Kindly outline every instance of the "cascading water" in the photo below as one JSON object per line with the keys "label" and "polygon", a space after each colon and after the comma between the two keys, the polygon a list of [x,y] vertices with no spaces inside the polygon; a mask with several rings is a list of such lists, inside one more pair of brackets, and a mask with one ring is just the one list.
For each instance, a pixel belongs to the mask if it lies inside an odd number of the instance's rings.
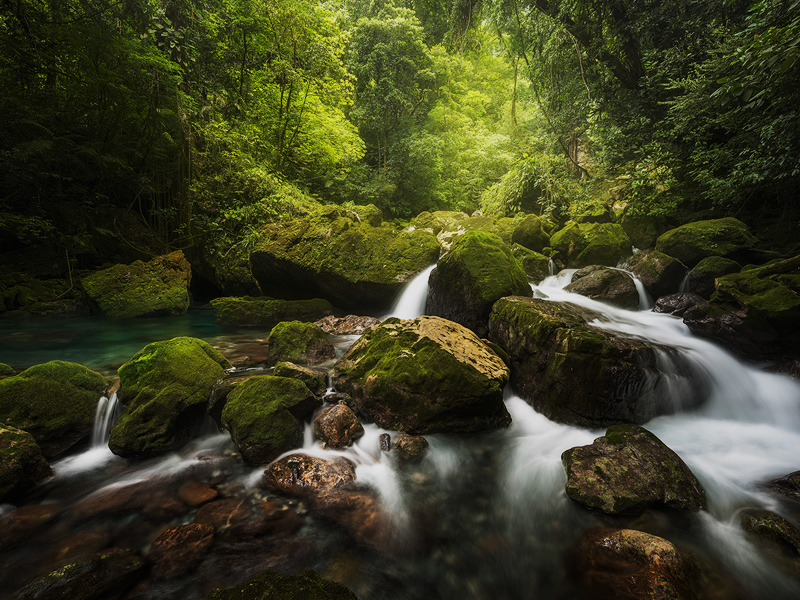
{"label": "cascading water", "polygon": [[424,314],[427,297],[428,286],[428,282],[430,274],[436,266],[436,263],[428,267],[420,273],[406,285],[395,304],[391,308],[386,317],[396,317],[402,319],[412,319]]}
{"label": "cascading water", "polygon": [[109,397],[103,396],[99,399],[95,417],[95,421],[91,441],[92,448],[106,446],[108,442],[111,427],[113,426],[121,411],[118,401],[116,391]]}

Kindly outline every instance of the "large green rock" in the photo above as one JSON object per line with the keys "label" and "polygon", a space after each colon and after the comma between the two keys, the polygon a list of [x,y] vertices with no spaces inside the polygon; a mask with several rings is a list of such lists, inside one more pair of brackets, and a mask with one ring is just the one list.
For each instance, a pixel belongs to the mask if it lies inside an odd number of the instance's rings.
{"label": "large green rock", "polygon": [[624,268],[630,271],[639,279],[646,290],[656,298],[678,292],[687,272],[686,266],[678,260],[655,250],[638,252],[625,262]]}
{"label": "large green rock", "polygon": [[656,243],[656,250],[673,257],[679,260],[691,268],[703,259],[712,256],[735,257],[745,251],[754,247],[759,241],[750,232],[747,226],[736,218],[728,217],[727,218],[699,221],[687,224],[668,231],[659,236]]}
{"label": "large green rock", "polygon": [[537,215],[530,214],[525,217],[515,228],[512,235],[512,242],[520,245],[532,251],[541,252],[543,248],[550,246],[550,233],[552,229],[552,224]]}
{"label": "large green rock", "polygon": [[453,247],[451,251],[439,260],[429,279],[426,313],[454,321],[468,327],[481,337],[486,335],[488,318],[493,304],[502,297],[513,295],[533,295],[526,275],[506,244],[498,236],[488,233],[473,231],[465,234]]}
{"label": "large green rock", "polygon": [[33,436],[46,458],[53,458],[90,435],[93,427],[97,404],[107,385],[103,376],[78,364],[61,361],[53,361],[31,367],[19,374],[0,381],[0,420],[6,424],[26,431]]}
{"label": "large green rock", "polygon": [[277,324],[271,331],[268,339],[269,347],[269,360],[271,364],[284,361],[310,365],[320,364],[335,358],[335,348],[322,329],[313,323],[297,321],[288,321]]}
{"label": "large green rock", "polygon": [[110,433],[109,447],[115,454],[128,458],[148,458],[179,449],[199,433],[207,413],[209,396],[214,384],[225,376],[225,369],[232,367],[230,362],[207,343],[196,338],[178,337],[170,340],[151,343],[141,350],[118,370],[120,381],[118,397],[125,409]]}
{"label": "large green rock", "polygon": [[273,569],[269,569],[254,577],[240,584],[212,591],[204,600],[357,600],[356,596],[346,587],[333,581],[323,578],[313,569],[307,568],[299,573],[292,575],[282,575]]}
{"label": "large green rock", "polygon": [[220,325],[271,328],[283,321],[299,320],[304,321],[315,321],[334,313],[333,307],[327,300],[321,299],[293,300],[285,300],[266,297],[220,297],[210,301],[215,319]]}
{"label": "large green rock", "polygon": [[707,508],[705,492],[693,473],[679,457],[653,434],[640,426],[627,424],[609,427],[604,436],[596,439],[591,445],[569,449],[562,454],[562,460],[567,474],[566,493],[573,501],[609,514],[635,514],[654,506],[694,511]]}
{"label": "large green rock", "polygon": [[288,299],[315,297],[326,298],[336,305],[349,308],[374,307],[387,307],[407,282],[433,262],[439,254],[439,245],[432,233],[423,230],[399,231],[388,227],[373,227],[338,207],[328,207],[317,216],[266,226],[250,256],[252,272],[264,293]]}
{"label": "large green rock", "polygon": [[641,249],[653,248],[658,237],[671,228],[664,217],[653,216],[634,213],[626,209],[620,220],[620,224],[625,232],[629,237],[634,247]]}
{"label": "large green rock", "polygon": [[[494,304],[490,319],[489,338],[507,352],[511,362],[511,381],[514,391],[537,410],[554,421],[592,428],[603,427],[618,423],[643,423],[660,414],[669,414],[676,410],[670,393],[671,379],[685,378],[686,384],[680,398],[681,408],[690,408],[698,405],[704,397],[703,378],[694,365],[669,348],[659,348],[659,354],[653,345],[641,340],[619,337],[608,331],[589,324],[596,319],[602,319],[600,314],[569,303],[559,303],[522,297],[506,297]],[[662,374],[659,356],[673,363],[673,373],[667,378]]]}
{"label": "large green rock", "polygon": [[10,500],[16,495],[27,490],[50,476],[52,472],[48,463],[42,454],[34,439],[28,432],[0,424],[0,503]]}
{"label": "large green rock", "polygon": [[458,221],[462,221],[469,218],[469,215],[463,212],[451,211],[434,211],[433,213],[426,211],[421,213],[411,220],[410,225],[417,229],[425,229],[437,235],[445,228]]}
{"label": "large green rock", "polygon": [[222,422],[237,445],[244,461],[250,464],[267,464],[286,451],[301,446],[303,441],[303,420],[323,403],[300,380],[266,375],[251,377],[228,394],[226,405],[222,412]]}
{"label": "large green rock", "polygon": [[509,217],[501,217],[476,215],[465,219],[452,222],[444,227],[437,236],[443,253],[449,252],[457,241],[468,232],[481,232],[496,235],[507,245],[512,245],[512,238],[515,228],[515,221]]}
{"label": "large green rock", "polygon": [[686,281],[686,291],[695,293],[709,300],[715,289],[715,278],[739,272],[743,269],[739,263],[731,259],[718,256],[712,256],[702,260],[689,271]]}
{"label": "large green rock", "polygon": [[438,317],[426,316],[411,320],[390,319],[367,330],[334,367],[332,378],[336,389],[350,394],[355,412],[369,421],[374,421],[383,428],[417,434],[440,432],[455,433],[490,430],[509,425],[511,420],[503,402],[503,389],[510,373],[501,359],[471,331],[457,324]]}
{"label": "large green rock", "polygon": [[620,225],[607,223],[597,223],[581,224],[571,221],[563,228],[552,235],[550,240],[551,246],[568,267],[579,268],[592,265],[616,266],[621,259],[630,256],[632,249],[631,241]]}
{"label": "large green rock", "polygon": [[82,280],[83,287],[91,302],[103,316],[118,318],[127,318],[145,316],[171,316],[185,314],[190,304],[189,287],[191,276],[191,267],[180,250],[157,258],[146,263],[137,261],[129,265],[118,265],[93,273]]}
{"label": "large green rock", "polygon": [[540,282],[550,275],[551,265],[551,259],[543,254],[536,252],[518,244],[514,244],[511,248],[511,252],[527,276],[529,281],[536,283]]}

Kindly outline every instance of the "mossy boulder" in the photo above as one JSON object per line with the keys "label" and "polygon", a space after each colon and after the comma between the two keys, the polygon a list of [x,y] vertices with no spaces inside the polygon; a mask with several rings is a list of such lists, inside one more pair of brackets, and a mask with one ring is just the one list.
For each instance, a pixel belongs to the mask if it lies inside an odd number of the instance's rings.
{"label": "mossy boulder", "polygon": [[481,232],[496,235],[507,245],[511,245],[515,224],[514,220],[509,217],[499,217],[479,215],[475,215],[466,219],[455,221],[444,227],[437,235],[443,253],[449,252],[462,237],[469,232]]}
{"label": "mossy boulder", "polygon": [[7,377],[14,376],[16,373],[14,369],[10,366],[4,363],[0,363],[0,377]]}
{"label": "mossy boulder", "polygon": [[[669,414],[676,410],[670,389],[673,384],[682,381],[681,408],[687,409],[699,405],[704,397],[705,380],[696,366],[668,347],[657,348],[645,341],[619,337],[608,331],[589,324],[593,320],[602,318],[599,313],[570,304],[522,297],[508,297],[500,300],[494,305],[490,319],[489,339],[501,346],[508,354],[511,364],[511,381],[514,391],[540,412],[554,421],[593,428],[620,423],[643,423],[660,414]],[[666,366],[659,361],[672,362],[672,371],[667,378],[662,371]]]}
{"label": "mossy boulder", "polygon": [[128,592],[136,583],[148,575],[149,564],[140,555],[131,549],[112,548],[69,564],[38,578],[16,593],[14,600],[95,600],[103,598],[113,598]]}
{"label": "mossy boulder", "polygon": [[608,205],[600,203],[595,203],[576,214],[573,218],[573,220],[578,223],[611,223],[615,221],[615,214],[613,209]]}
{"label": "mossy boulder", "polygon": [[148,458],[179,449],[198,434],[206,417],[210,393],[216,382],[224,377],[226,369],[231,367],[231,363],[205,341],[189,337],[178,337],[170,340],[151,343],[143,348],[118,370],[120,381],[118,397],[124,407],[124,411],[110,432],[109,447],[115,454],[128,458]]}
{"label": "mossy boulder", "polygon": [[434,261],[439,256],[439,244],[433,234],[425,230],[400,231],[387,227],[374,227],[335,208],[315,216],[266,226],[250,256],[251,271],[265,294],[288,299],[320,297],[345,308],[388,307],[405,284]]}
{"label": "mossy boulder", "polygon": [[421,213],[412,219],[410,225],[415,228],[428,230],[436,236],[445,228],[458,221],[468,219],[469,215],[463,212],[451,211],[438,211],[430,212],[426,211]]}
{"label": "mossy boulder", "polygon": [[373,227],[380,227],[383,221],[383,213],[378,207],[373,204],[369,204],[367,205],[355,205],[348,209],[348,212],[355,215],[360,222],[368,224]]}
{"label": "mossy boulder", "polygon": [[222,297],[211,300],[214,317],[218,324],[225,326],[237,326],[271,328],[283,321],[299,320],[304,321],[315,321],[334,314],[333,306],[326,299],[285,300],[266,297]]}
{"label": "mossy boulder", "polygon": [[590,445],[569,449],[562,454],[562,462],[567,474],[566,493],[573,501],[608,514],[637,514],[652,506],[694,511],[707,508],[705,492],[693,473],[677,455],[652,433],[638,425],[626,424],[609,427],[604,436],[597,439]]}
{"label": "mossy boulder", "polygon": [[[788,555],[793,556],[795,560],[800,561],[800,531],[783,517],[765,509],[747,508],[742,511],[739,516],[741,524],[745,530],[763,543],[781,551]],[[800,563],[796,567],[800,575]]]}
{"label": "mossy boulder", "polygon": [[290,362],[284,361],[276,364],[273,371],[273,374],[280,377],[288,377],[302,381],[316,396],[322,396],[327,388],[327,370],[320,368],[313,368],[307,367]]}
{"label": "mossy boulder", "polygon": [[576,293],[623,309],[636,309],[639,305],[639,294],[633,279],[626,273],[620,270],[597,265],[592,265],[578,270],[573,274],[571,283],[564,287],[565,291]]}
{"label": "mossy boulder", "polygon": [[0,503],[13,499],[16,495],[25,491],[51,476],[52,472],[47,461],[43,456],[33,437],[27,432],[0,423]]}
{"label": "mossy boulder", "polygon": [[664,217],[636,214],[627,209],[623,214],[619,222],[623,229],[630,239],[634,247],[641,249],[653,248],[659,236],[671,228],[668,222]]}
{"label": "mossy boulder", "polygon": [[430,274],[426,310],[426,314],[438,316],[461,324],[471,329],[480,336],[486,336],[488,318],[493,304],[501,297],[513,295],[533,295],[526,275],[506,244],[497,236],[489,233],[472,231],[465,234],[453,247],[451,251],[439,260],[436,267]]}
{"label": "mossy boulder", "polygon": [[636,276],[648,292],[657,298],[661,296],[678,292],[688,270],[685,265],[678,260],[661,252],[654,250],[638,252],[626,261],[624,268],[632,272]]}
{"label": "mossy boulder", "polygon": [[742,268],[739,263],[731,259],[718,256],[712,256],[703,259],[689,271],[686,280],[686,291],[695,293],[706,299],[710,299],[715,290],[715,281],[717,277],[741,272]]}
{"label": "mossy boulder", "polygon": [[146,263],[137,261],[129,265],[118,265],[93,273],[82,280],[83,287],[90,301],[101,315],[116,318],[127,318],[145,316],[172,316],[184,314],[187,310],[190,302],[189,289],[191,278],[191,267],[180,250],[157,258]]}
{"label": "mossy boulder", "polygon": [[565,227],[553,234],[550,241],[552,249],[557,252],[559,257],[569,267],[577,268],[592,265],[616,266],[620,260],[631,255],[632,249],[631,241],[620,225],[609,223],[598,223],[580,224],[571,220]]}
{"label": "mossy boulder", "polygon": [[527,276],[530,282],[539,283],[550,275],[551,259],[543,254],[536,252],[518,244],[514,244],[511,248],[512,255],[517,261]]}
{"label": "mossy boulder", "polygon": [[222,412],[222,425],[229,431],[245,462],[255,465],[269,463],[285,451],[301,446],[303,439],[303,420],[323,403],[299,380],[268,375],[260,375],[248,379],[228,394],[226,405]]}
{"label": "mossy boulder", "polygon": [[552,224],[545,219],[536,215],[530,214],[517,224],[512,235],[512,243],[518,244],[532,251],[541,252],[542,249],[550,245],[550,234],[553,228]]}
{"label": "mossy boulder", "polygon": [[277,324],[271,331],[269,337],[269,360],[271,364],[283,361],[311,365],[319,364],[335,358],[335,348],[322,329],[314,324],[300,321],[288,321]]}
{"label": "mossy boulder", "polygon": [[6,312],[16,316],[37,316],[42,315],[65,316],[85,316],[90,314],[90,309],[78,287],[72,286],[68,280],[56,278],[48,279],[36,277],[29,274],[10,270],[4,266],[0,266],[0,313]]}
{"label": "mossy boulder", "polygon": [[593,598],[637,600],[740,600],[744,597],[737,580],[700,556],[666,539],[637,530],[594,527],[586,531],[578,545],[571,554],[570,572],[578,588],[578,598]]}
{"label": "mossy boulder", "polygon": [[296,574],[282,575],[273,569],[269,569],[254,577],[240,584],[212,591],[204,600],[357,600],[356,596],[346,587],[333,581],[323,578],[313,569],[308,568]]}
{"label": "mossy boulder", "polygon": [[719,256],[735,258],[744,254],[758,243],[757,238],[751,234],[747,226],[737,219],[731,217],[727,218],[698,221],[684,225],[668,231],[659,236],[656,243],[656,250],[673,257],[679,260],[691,268],[703,259],[713,256]]}
{"label": "mossy boulder", "polygon": [[93,427],[97,404],[107,385],[103,376],[79,364],[61,361],[53,361],[33,366],[15,376],[0,380],[0,421],[10,426],[21,429],[31,434],[47,460],[57,456],[91,434]]}
{"label": "mossy boulder", "polygon": [[390,319],[368,330],[335,365],[332,375],[335,388],[352,396],[352,406],[358,415],[387,429],[417,434],[440,432],[457,433],[488,430],[509,426],[511,419],[503,402],[503,389],[509,377],[508,368],[490,348],[469,330],[455,323],[432,315],[411,320]]}

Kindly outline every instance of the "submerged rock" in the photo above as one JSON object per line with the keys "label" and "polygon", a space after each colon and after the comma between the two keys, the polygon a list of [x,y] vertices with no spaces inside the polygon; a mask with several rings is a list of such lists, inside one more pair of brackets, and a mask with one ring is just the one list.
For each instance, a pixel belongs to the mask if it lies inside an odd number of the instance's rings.
{"label": "submerged rock", "polygon": [[307,568],[299,573],[292,575],[282,575],[273,569],[269,569],[254,577],[240,584],[212,591],[204,600],[357,600],[356,596],[346,587],[333,581],[323,578],[313,569]]}
{"label": "submerged rock", "polygon": [[303,435],[303,420],[323,403],[301,381],[283,377],[261,375],[249,379],[237,387],[229,394],[222,416],[222,423],[230,433],[240,452],[244,461],[250,464],[266,464],[284,452],[302,445]]}
{"label": "submerged rock", "polygon": [[647,291],[657,298],[665,295],[678,292],[687,272],[687,268],[679,260],[655,250],[636,253],[626,261],[624,268],[632,272],[641,282]]}
{"label": "submerged rock", "polygon": [[323,441],[331,448],[340,448],[352,445],[354,441],[364,436],[364,430],[353,410],[342,403],[331,407],[324,409],[314,421],[314,432],[317,438]]}
{"label": "submerged rock", "polygon": [[120,385],[117,396],[125,409],[110,433],[109,447],[115,454],[128,458],[147,458],[179,449],[198,434],[206,417],[210,393],[216,382],[224,377],[226,368],[231,368],[230,362],[207,343],[195,338],[179,337],[147,345],[119,369]]}
{"label": "submerged rock", "polygon": [[25,491],[51,476],[52,472],[48,463],[42,454],[33,437],[27,432],[0,423],[0,503],[11,499],[18,494]]}
{"label": "submerged rock", "polygon": [[670,508],[695,511],[708,508],[704,490],[692,472],[679,457],[652,433],[637,425],[616,425],[609,428],[604,436],[595,440],[591,445],[569,449],[561,455],[567,474],[566,493],[574,501],[609,514],[636,514],[651,506],[664,506]]}
{"label": "submerged rock", "polygon": [[0,380],[0,422],[27,432],[34,438],[45,458],[49,459],[57,456],[91,434],[98,401],[107,386],[105,377],[79,364],[61,361],[52,361],[31,367],[17,375]]}
{"label": "submerged rock", "polygon": [[252,273],[265,293],[286,298],[318,296],[329,300],[338,306],[349,308],[388,306],[406,283],[435,260],[439,253],[439,244],[433,234],[424,230],[396,231],[389,227],[373,227],[337,206],[327,206],[316,216],[265,226],[250,258]]}
{"label": "submerged rock", "polygon": [[693,267],[703,259],[713,256],[720,256],[734,258],[755,246],[758,241],[750,232],[747,226],[736,218],[728,217],[721,219],[706,220],[687,224],[668,231],[659,236],[656,245],[656,250],[677,259],[689,267]]}
{"label": "submerged rock", "polygon": [[627,529],[613,529],[596,527],[588,530],[573,553],[571,570],[583,597],[637,600],[669,599],[674,600],[734,600],[743,598],[736,581],[695,554],[665,539],[639,531]]}
{"label": "submerged rock", "polygon": [[100,314],[116,318],[127,318],[143,316],[171,316],[184,314],[190,305],[189,284],[191,280],[191,267],[180,250],[157,258],[146,263],[137,261],[129,265],[118,265],[92,274],[82,279],[82,284],[87,295]]}
{"label": "submerged rock", "polygon": [[335,387],[352,396],[352,405],[357,414],[387,429],[404,431],[417,434],[439,432],[458,433],[489,430],[510,425],[511,419],[503,402],[503,388],[508,379],[508,369],[501,359],[471,331],[457,324],[438,317],[426,316],[411,320],[390,319],[368,330],[335,365],[332,375]]}
{"label": "submerged rock", "polygon": [[156,539],[147,555],[148,560],[153,563],[152,574],[155,579],[167,579],[182,576],[195,569],[208,551],[213,543],[215,528],[209,524],[193,523],[169,528]]}
{"label": "submerged rock", "polygon": [[596,265],[592,265],[578,270],[572,277],[572,282],[565,287],[565,291],[576,293],[623,309],[636,309],[639,305],[639,294],[633,279],[626,273],[617,269]]}
{"label": "submerged rock", "polygon": [[552,247],[567,266],[577,268],[592,265],[616,266],[620,260],[629,256],[632,251],[632,243],[620,225],[607,223],[580,224],[572,221],[559,231],[553,234],[550,241]]}
{"label": "submerged rock", "polygon": [[462,324],[481,336],[486,335],[488,318],[493,304],[502,297],[512,295],[533,295],[525,273],[502,240],[494,235],[481,232],[468,232],[455,244],[450,252],[439,260],[436,267],[430,274],[426,310],[427,314],[441,317]]}
{"label": "submerged rock", "polygon": [[283,321],[315,321],[326,316],[333,314],[333,306],[326,300],[317,298],[305,300],[283,300],[266,297],[223,297],[210,300],[215,320],[222,326],[241,326],[271,328]]}
{"label": "submerged rock", "polygon": [[[620,337],[608,331],[589,324],[593,320],[602,319],[602,315],[569,303],[557,303],[539,299],[510,297],[501,299],[494,305],[490,321],[490,339],[506,350],[511,362],[511,382],[515,392],[548,418],[559,422],[586,427],[605,427],[617,423],[643,423],[660,414],[670,414],[676,410],[675,397],[682,403],[681,408],[697,406],[704,397],[705,380],[702,373],[680,354],[668,348],[662,348],[641,340]],[[664,377],[661,371],[669,371],[669,377]]]}
{"label": "submerged rock", "polygon": [[131,549],[113,548],[64,566],[33,581],[14,596],[15,600],[95,600],[112,597],[127,591],[137,582],[147,575],[148,563]]}
{"label": "submerged rock", "polygon": [[280,361],[313,365],[322,363],[335,358],[335,348],[321,329],[312,323],[298,321],[281,322],[271,330],[269,337],[269,362],[275,363]]}

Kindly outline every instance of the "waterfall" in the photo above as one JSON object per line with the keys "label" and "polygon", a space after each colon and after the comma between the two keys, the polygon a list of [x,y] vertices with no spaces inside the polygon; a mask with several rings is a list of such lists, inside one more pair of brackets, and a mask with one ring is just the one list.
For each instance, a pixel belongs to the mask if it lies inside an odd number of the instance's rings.
{"label": "waterfall", "polygon": [[433,264],[428,267],[420,273],[406,285],[399,297],[388,313],[384,318],[395,317],[402,319],[413,319],[423,315],[425,311],[428,287],[428,281],[430,274],[437,265]]}
{"label": "waterfall", "polygon": [[121,411],[116,392],[114,392],[110,398],[103,396],[99,399],[96,411],[94,426],[91,439],[91,447],[95,448],[107,445],[111,428],[115,423]]}

